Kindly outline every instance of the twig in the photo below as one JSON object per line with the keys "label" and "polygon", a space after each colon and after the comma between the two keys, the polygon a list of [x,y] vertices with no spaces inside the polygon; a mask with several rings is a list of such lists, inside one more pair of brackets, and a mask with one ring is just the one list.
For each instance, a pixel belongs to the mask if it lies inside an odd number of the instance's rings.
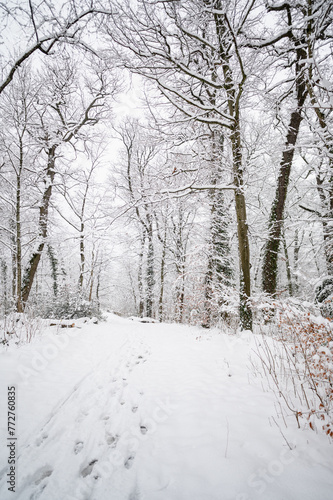
{"label": "twig", "polygon": [[272,418],[274,422],[277,426],[288,447],[291,450],[293,450],[293,448],[289,443],[282,431],[280,427],[273,416],[272,417]]}

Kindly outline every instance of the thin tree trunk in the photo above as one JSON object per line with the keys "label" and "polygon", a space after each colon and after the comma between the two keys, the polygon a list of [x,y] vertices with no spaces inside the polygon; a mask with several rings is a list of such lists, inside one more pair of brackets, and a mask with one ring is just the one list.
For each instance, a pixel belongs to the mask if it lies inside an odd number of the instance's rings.
{"label": "thin tree trunk", "polygon": [[86,186],[83,197],[80,216],[80,246],[79,244],[80,250],[80,267],[79,284],[79,288],[82,295],[83,289],[84,276],[85,268],[85,221],[84,223],[86,201],[88,194],[90,177],[91,179],[92,170],[91,170],[88,177],[86,181]]}
{"label": "thin tree trunk", "polygon": [[12,284],[11,289],[12,297],[13,301],[16,301],[17,285],[17,279],[16,281],[17,273],[17,268],[16,247],[16,238],[13,234],[12,238],[12,252],[11,256],[12,270]]}
{"label": "thin tree trunk", "polygon": [[[328,162],[328,169],[330,173],[328,181],[328,200],[322,185],[323,182],[318,174],[316,176],[318,195],[319,194],[326,217],[322,217],[322,221],[324,242],[324,250],[327,269],[328,274],[333,275],[333,233],[330,220],[333,218],[333,138],[331,130],[327,122],[327,117],[324,112],[319,103],[312,84],[313,79],[312,68],[310,68],[309,75],[309,79],[307,82],[307,90],[309,94],[311,104],[313,109],[316,114],[319,125],[323,133],[323,139],[324,146],[327,152]],[[313,58],[313,52],[311,36],[308,38],[308,47],[309,59]],[[311,17],[309,23],[312,22]],[[328,222],[324,219],[328,218]],[[312,31],[308,32],[311,35]]]}
{"label": "thin tree trunk", "polygon": [[4,258],[1,261],[1,278],[3,289],[3,301],[2,299],[3,305],[3,314],[6,315],[7,313],[8,305],[7,286],[7,264]]}
{"label": "thin tree trunk", "polygon": [[58,261],[51,246],[52,245],[48,245],[48,254],[51,267],[51,273],[53,281],[53,289],[55,298],[58,294]]}
{"label": "thin tree trunk", "polygon": [[146,315],[151,318],[153,314],[153,290],[155,282],[154,271],[154,252],[153,237],[152,228],[150,225],[147,235],[148,242],[147,255],[146,278]]}
{"label": "thin tree trunk", "polygon": [[162,253],[161,257],[160,278],[160,287],[159,300],[158,313],[159,321],[162,322],[163,320],[163,300],[164,290],[165,270],[166,248],[167,234],[166,225],[165,228],[163,240]]}
{"label": "thin tree trunk", "polygon": [[80,266],[79,283],[79,287],[81,294],[83,290],[83,284],[85,268],[85,248],[84,233],[85,225],[84,227],[84,223],[81,219],[80,230]]}
{"label": "thin tree trunk", "polygon": [[141,239],[141,243],[139,257],[138,281],[139,305],[138,309],[139,317],[143,317],[144,313],[144,309],[143,290],[143,261],[145,242],[145,234],[143,230],[142,232]]}
{"label": "thin tree trunk", "polygon": [[97,251],[95,256],[95,250],[92,250],[91,264],[91,268],[89,280],[89,290],[88,301],[91,302],[92,300],[93,293],[93,289],[95,277],[95,268],[97,265],[98,255],[98,251]]}
{"label": "thin tree trunk", "polygon": [[290,262],[289,255],[286,240],[284,233],[283,236],[283,245],[285,257],[286,266],[286,270],[288,286],[289,295],[292,296],[293,294],[293,290],[291,272]]}
{"label": "thin tree trunk", "polygon": [[294,253],[294,277],[295,275],[294,282],[294,288],[295,294],[297,294],[299,290],[299,286],[298,271],[300,244],[299,237],[299,232],[297,228],[295,231]]}
{"label": "thin tree trunk", "polygon": [[179,255],[179,258],[177,266],[177,273],[178,275],[176,291],[176,319],[178,323],[182,323],[184,318],[185,293],[185,259],[184,255]]}
{"label": "thin tree trunk", "polygon": [[[16,195],[16,259],[16,309],[19,313],[23,312],[22,295],[22,252],[21,229],[21,167],[20,171],[17,176]],[[23,152],[21,150],[20,154]]]}
{"label": "thin tree trunk", "polygon": [[[325,214],[321,216],[322,230],[323,228],[324,249],[324,253],[326,264],[327,272],[329,275],[333,275],[333,233],[331,224],[330,219],[332,218],[333,210],[333,179],[330,177],[328,184],[329,189],[328,200],[324,190],[323,185],[324,180],[320,178],[320,176],[316,174],[317,189],[322,206],[322,210]],[[331,167],[333,162],[333,158],[330,158],[329,165]]]}
{"label": "thin tree trunk", "polygon": [[52,191],[55,172],[55,156],[57,145],[53,145],[48,151],[48,159],[46,172],[45,187],[41,206],[39,212],[39,243],[36,251],[35,251],[30,259],[25,275],[22,292],[22,298],[24,305],[27,302],[34,280],[41,257],[42,253],[44,249],[48,232],[48,223],[49,207]]}

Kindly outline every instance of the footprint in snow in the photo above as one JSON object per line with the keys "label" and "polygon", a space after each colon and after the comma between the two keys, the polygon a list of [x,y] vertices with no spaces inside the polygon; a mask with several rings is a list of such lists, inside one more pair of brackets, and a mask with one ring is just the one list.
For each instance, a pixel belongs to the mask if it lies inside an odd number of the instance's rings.
{"label": "footprint in snow", "polygon": [[140,431],[144,436],[148,431],[148,430],[146,426],[142,425],[140,427]]}
{"label": "footprint in snow", "polygon": [[109,446],[112,446],[112,448],[115,448],[119,439],[119,436],[117,435],[113,436],[112,434],[108,434],[107,432],[106,437],[106,441]]}
{"label": "footprint in snow", "polygon": [[127,458],[127,459],[124,463],[124,465],[126,469],[130,469],[132,467],[134,459],[134,456],[132,455]]}
{"label": "footprint in snow", "polygon": [[75,443],[74,450],[73,450],[75,454],[77,454],[82,450],[84,445],[82,441],[79,441]]}
{"label": "footprint in snow", "polygon": [[45,466],[40,469],[33,475],[32,482],[34,482],[35,485],[39,485],[45,478],[49,477],[53,473],[53,469],[52,468],[48,466]]}
{"label": "footprint in snow", "polygon": [[48,434],[47,433],[43,433],[41,436],[37,437],[36,441],[35,443],[38,448],[43,442],[44,441],[48,438]]}
{"label": "footprint in snow", "polygon": [[97,459],[94,459],[86,466],[82,469],[80,474],[81,474],[82,477],[86,477],[91,474],[92,471],[94,467],[95,463],[99,462],[98,461]]}
{"label": "footprint in snow", "polygon": [[137,412],[138,408],[138,406],[133,406],[132,408],[132,412],[135,413]]}

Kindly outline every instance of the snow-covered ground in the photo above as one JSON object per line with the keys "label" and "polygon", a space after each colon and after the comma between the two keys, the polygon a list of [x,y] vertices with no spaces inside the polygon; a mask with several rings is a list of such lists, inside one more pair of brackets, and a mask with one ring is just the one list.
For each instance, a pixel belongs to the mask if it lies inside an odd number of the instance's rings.
{"label": "snow-covered ground", "polygon": [[[235,335],[170,324],[144,324],[109,315],[107,321],[99,324],[76,322],[81,328],[64,329],[49,327],[44,335],[34,338],[31,343],[0,352],[0,475],[0,500],[203,500],[331,500],[333,496],[333,447],[325,436],[306,429],[297,429],[294,418],[280,419],[275,395],[263,388],[263,379],[253,372],[249,358],[255,345],[252,334],[246,332]],[[8,491],[7,391],[7,386],[16,388],[16,434],[15,451],[18,457],[15,473],[16,492]]]}

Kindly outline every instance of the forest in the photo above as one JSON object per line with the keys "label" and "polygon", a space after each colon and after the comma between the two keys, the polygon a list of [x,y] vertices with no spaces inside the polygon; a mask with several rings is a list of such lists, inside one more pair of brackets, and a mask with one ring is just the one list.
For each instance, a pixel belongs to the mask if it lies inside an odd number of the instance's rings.
{"label": "forest", "polygon": [[297,311],[318,311],[328,318],[332,315],[333,281],[333,156],[332,125],[333,82],[332,40],[333,2],[329,0],[160,0],[29,0],[0,2],[1,25],[0,146],[0,278],[1,316],[23,312],[44,317],[67,318],[98,315],[103,308],[121,314],[209,327],[224,324],[247,331],[272,319],[277,308],[293,304]]}
{"label": "forest", "polygon": [[0,0],[0,437],[0,490],[1,498],[23,500],[251,500],[261,499],[328,500],[332,499],[333,368],[333,0]]}

